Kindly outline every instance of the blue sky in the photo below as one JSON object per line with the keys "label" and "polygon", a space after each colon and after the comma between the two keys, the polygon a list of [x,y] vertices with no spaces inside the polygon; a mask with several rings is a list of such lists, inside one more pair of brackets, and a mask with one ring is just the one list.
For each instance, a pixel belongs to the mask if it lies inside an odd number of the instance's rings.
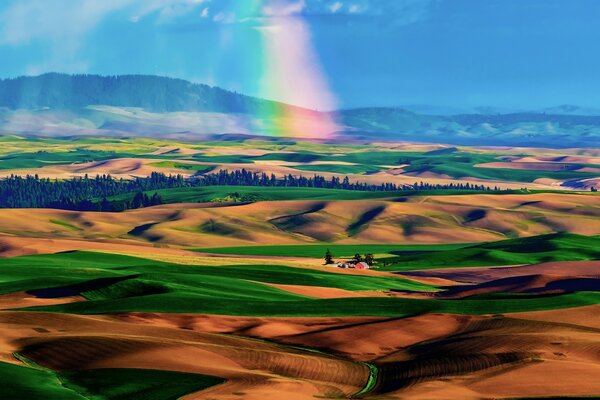
{"label": "blue sky", "polygon": [[[166,75],[219,86],[251,95],[260,95],[259,69],[271,61],[259,43],[264,31],[277,36],[273,19],[285,29],[289,20],[302,21],[310,38],[310,58],[323,76],[339,107],[382,106],[421,104],[456,107],[490,106],[516,108],[538,108],[564,104],[600,107],[600,1],[592,0],[51,0],[3,0],[0,5],[0,77],[37,74],[52,71],[75,73],[121,74],[134,73]],[[291,83],[289,90],[282,90],[274,95],[279,100],[295,101]],[[315,96],[301,105],[321,108],[326,106]],[[283,78],[294,82],[294,76]]]}

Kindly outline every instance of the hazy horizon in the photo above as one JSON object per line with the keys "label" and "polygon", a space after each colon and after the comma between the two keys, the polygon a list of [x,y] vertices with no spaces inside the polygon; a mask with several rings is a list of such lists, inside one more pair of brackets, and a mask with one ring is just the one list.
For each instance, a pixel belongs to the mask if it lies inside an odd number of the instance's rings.
{"label": "hazy horizon", "polygon": [[600,56],[587,45],[600,39],[600,3],[589,0],[564,1],[558,0],[486,0],[250,0],[243,2],[228,0],[123,0],[91,1],[55,0],[51,6],[40,0],[26,1],[5,1],[0,6],[0,51],[5,61],[0,67],[0,76],[11,77],[52,72],[110,75],[138,74],[168,76],[211,85],[249,95],[322,110],[376,106],[397,107],[417,105],[463,109],[486,107],[532,110],[568,104],[600,109]]}
{"label": "hazy horizon", "polygon": [[[536,113],[556,110],[559,115],[563,111],[572,111],[583,110],[585,115],[591,112],[600,115],[600,107],[597,107],[584,104],[569,104],[565,103],[549,105],[544,107],[530,108],[517,107],[509,105],[493,105],[483,104],[472,106],[461,106],[437,103],[421,103],[419,104],[399,104],[379,105],[375,104],[354,106],[355,107],[342,107],[330,110],[322,110],[314,109],[317,111],[327,111],[331,112],[363,108],[390,108],[403,109],[420,114],[431,115],[449,115],[465,113],[486,114],[500,114],[523,113],[531,112]],[[243,95],[273,101],[280,101],[276,99],[255,96],[224,88],[204,82],[194,81],[166,75],[140,74],[130,74],[108,75],[89,73],[67,73],[55,71],[49,71],[40,74],[28,75],[4,76],[0,77],[0,81],[4,81],[21,78],[33,78],[51,74],[68,75],[74,76],[81,75],[102,76],[102,77],[134,75],[145,76],[152,76],[162,78],[175,79],[179,79],[196,84],[219,88]],[[576,110],[566,110],[569,108],[573,108]],[[565,110],[557,110],[563,107]]]}

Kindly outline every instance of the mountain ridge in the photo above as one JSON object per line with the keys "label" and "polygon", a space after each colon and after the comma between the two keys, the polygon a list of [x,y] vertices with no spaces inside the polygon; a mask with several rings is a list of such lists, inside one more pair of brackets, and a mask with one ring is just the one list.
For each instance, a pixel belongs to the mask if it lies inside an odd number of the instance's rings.
{"label": "mountain ridge", "polygon": [[[600,115],[573,115],[578,110],[594,110],[570,105],[563,105],[541,111],[514,112],[503,114],[487,114],[475,113],[444,115],[421,114],[399,107],[362,107],[323,112],[241,94],[220,88],[181,79],[149,75],[123,75],[109,76],[48,73],[33,77],[25,76],[0,80],[0,133],[52,136],[82,135],[186,137],[193,138],[209,134],[234,134],[285,135],[285,124],[305,123],[312,118],[326,117],[334,120],[339,128],[325,135],[345,139],[434,142],[461,145],[491,145],[547,147],[597,147],[600,142]],[[554,114],[545,111],[562,111],[569,114]],[[315,137],[308,131],[306,137]],[[283,123],[276,118],[286,118]],[[480,112],[488,107],[479,107]]]}

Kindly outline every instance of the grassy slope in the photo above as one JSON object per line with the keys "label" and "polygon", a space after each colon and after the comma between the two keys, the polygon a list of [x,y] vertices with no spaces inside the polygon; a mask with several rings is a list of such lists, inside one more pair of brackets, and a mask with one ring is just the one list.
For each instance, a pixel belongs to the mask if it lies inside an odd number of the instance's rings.
{"label": "grassy slope", "polygon": [[[229,197],[236,192],[241,197],[253,198],[257,201],[302,200],[357,200],[380,199],[391,199],[424,196],[464,195],[475,194],[516,194],[550,193],[554,191],[530,191],[516,190],[495,192],[491,191],[439,190],[432,190],[416,191],[412,190],[400,191],[364,191],[316,188],[278,187],[232,186],[211,186],[207,187],[192,187],[154,190],[145,192],[150,196],[158,192],[166,204],[208,202]],[[110,197],[107,200],[118,202],[123,201],[130,201],[135,193],[128,193]]]}
{"label": "grassy slope", "polygon": [[361,315],[402,316],[431,312],[446,312],[470,314],[485,314],[572,307],[600,303],[600,293],[586,292],[554,296],[495,299],[431,300],[378,297],[316,299],[297,295],[257,283],[262,282],[297,285],[325,286],[350,290],[434,290],[434,288],[408,280],[391,277],[344,275],[319,270],[272,266],[237,266],[207,267],[170,264],[130,257],[81,252],[28,256],[2,260],[0,293],[37,289],[54,288],[35,292],[38,296],[56,297],[79,293],[89,300],[83,302],[31,308],[39,310],[87,314],[135,311],[162,312],[186,312],[233,315],[326,316]]}
{"label": "grassy slope", "polygon": [[72,372],[55,372],[44,369],[39,369],[0,362],[0,383],[2,398],[17,400],[43,399],[50,400],[175,400],[189,393],[195,392],[223,382],[224,380],[216,377],[194,374],[167,371],[132,369],[101,369]]}
{"label": "grassy slope", "polygon": [[210,166],[199,164],[193,164],[171,161],[161,161],[157,162],[154,162],[147,165],[160,168],[174,168],[192,171],[196,171],[202,173],[209,172],[215,168],[215,166]]}
{"label": "grassy slope", "polygon": [[[266,187],[232,186],[211,186],[209,187],[198,187],[166,189],[146,192],[149,194],[159,193],[165,203],[184,203],[207,202],[217,199],[225,198],[233,193],[237,193],[263,200],[359,200],[385,198],[394,197],[402,192],[368,192],[344,190],[315,188],[296,188]],[[124,194],[109,198],[110,201],[121,201],[131,199],[134,194]]]}
{"label": "grassy slope", "polygon": [[301,257],[322,258],[328,248],[332,253],[334,257],[350,257],[357,253],[364,254],[370,253],[375,254],[389,254],[393,252],[422,251],[434,251],[449,250],[467,246],[467,244],[433,244],[429,245],[381,244],[348,245],[326,244],[318,244],[316,245],[286,245],[264,246],[248,246],[228,247],[208,248],[194,249],[195,251],[222,254],[253,255],[268,256],[284,256]]}
{"label": "grassy slope", "polygon": [[[150,286],[158,290],[162,288],[170,292],[187,293],[197,295],[213,295],[222,289],[221,298],[243,298],[254,297],[262,299],[296,299],[301,296],[290,294],[255,282],[332,287],[349,290],[405,289],[426,290],[432,287],[412,281],[388,276],[367,276],[345,275],[319,270],[269,265],[225,266],[220,267],[186,266],[171,264],[139,258],[102,253],[82,252],[69,252],[54,254],[17,257],[0,261],[0,293],[6,293],[18,290],[30,290],[43,288],[73,285],[94,280],[110,278],[116,281],[106,289],[125,294],[128,291],[134,292]],[[92,297],[103,296],[96,283],[83,287],[83,294]]]}
{"label": "grassy slope", "polygon": [[18,400],[44,399],[47,400],[86,400],[85,397],[63,386],[57,375],[50,371],[37,369],[0,362],[0,394],[3,399]]}
{"label": "grassy slope", "polygon": [[428,153],[408,152],[367,152],[365,153],[352,153],[344,157],[343,161],[359,163],[372,164],[375,159],[379,165],[389,165],[410,164],[402,169],[406,172],[412,173],[430,172],[448,175],[454,178],[470,177],[484,179],[520,182],[531,182],[538,178],[569,179],[591,177],[595,174],[572,171],[540,171],[475,167],[475,165],[498,161],[496,154],[479,154],[458,152],[448,153],[441,153],[432,152]]}
{"label": "grassy slope", "polygon": [[228,315],[263,316],[405,316],[435,312],[440,313],[473,314],[495,314],[577,307],[600,303],[600,292],[578,292],[569,294],[551,296],[503,299],[426,300],[405,298],[372,297],[324,299],[305,299],[273,301],[255,300],[238,300],[199,296],[181,296],[174,294],[152,295],[122,299],[77,303],[43,307],[34,307],[29,310],[89,314],[141,311],[145,312],[198,313]]}
{"label": "grassy slope", "polygon": [[82,163],[92,161],[100,161],[115,158],[130,157],[135,155],[130,154],[113,152],[81,150],[64,152],[28,152],[6,155],[0,157],[0,169],[13,169],[32,168],[32,169],[54,164],[59,165],[59,164]]}
{"label": "grassy slope", "polygon": [[349,162],[357,165],[310,165],[293,167],[300,170],[311,171],[333,172],[342,174],[359,173],[370,173],[379,171],[384,166],[395,166],[409,164],[402,169],[410,173],[430,172],[448,175],[454,178],[470,177],[484,179],[520,182],[532,182],[539,178],[551,178],[561,180],[590,177],[595,174],[568,170],[562,171],[546,171],[475,167],[475,165],[498,161],[497,154],[481,154],[461,152],[442,153],[438,152],[413,152],[379,151],[370,151],[351,152],[341,155],[332,155],[306,152],[298,153],[274,153],[261,156],[211,156],[195,155],[194,158],[200,161],[220,163],[250,163],[256,160],[276,160],[298,162],[304,162],[316,160]]}
{"label": "grassy slope", "polygon": [[356,174],[375,173],[380,171],[384,168],[372,165],[357,164],[353,165],[339,164],[310,164],[308,165],[303,165],[293,166],[292,168],[303,171],[326,172],[340,174]]}
{"label": "grassy slope", "polygon": [[461,248],[441,251],[414,253],[409,252],[380,260],[381,262],[389,263],[389,265],[381,268],[387,270],[407,270],[454,267],[491,266],[529,264],[554,261],[585,260],[600,259],[600,236],[585,236],[566,233],[551,234],[524,238],[511,239],[497,242],[477,244]]}
{"label": "grassy slope", "polygon": [[98,369],[73,372],[65,372],[58,375],[66,382],[65,386],[72,388],[85,395],[87,399],[108,400],[176,400],[187,394],[199,391],[224,382],[223,379],[211,376],[178,372],[153,370],[131,369]]}

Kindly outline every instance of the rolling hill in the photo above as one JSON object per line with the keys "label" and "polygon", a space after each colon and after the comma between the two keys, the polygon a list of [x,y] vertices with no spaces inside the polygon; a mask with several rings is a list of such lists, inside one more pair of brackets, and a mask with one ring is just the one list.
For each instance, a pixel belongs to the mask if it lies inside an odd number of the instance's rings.
{"label": "rolling hill", "polygon": [[[479,108],[477,112],[454,115],[426,115],[399,108],[376,107],[342,110],[326,113],[244,95],[219,88],[172,78],[144,75],[100,76],[49,73],[38,76],[0,80],[0,133],[54,136],[84,135],[125,136],[141,136],[198,139],[213,134],[275,135],[281,132],[281,121],[274,117],[286,116],[285,126],[305,124],[324,116],[335,120],[337,127],[331,126],[329,133],[338,139],[355,140],[403,140],[464,145],[530,146],[563,148],[570,147],[593,147],[600,141],[600,117],[583,109],[572,106],[551,108],[537,112],[513,112],[499,115],[492,109]],[[307,137],[318,136],[307,131]]]}

